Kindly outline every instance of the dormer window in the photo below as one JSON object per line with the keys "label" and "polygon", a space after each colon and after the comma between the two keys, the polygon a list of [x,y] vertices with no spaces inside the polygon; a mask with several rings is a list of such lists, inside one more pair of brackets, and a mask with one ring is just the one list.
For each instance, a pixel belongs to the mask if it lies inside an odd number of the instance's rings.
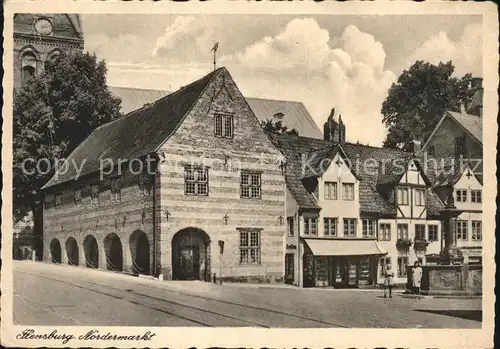
{"label": "dormer window", "polygon": [[352,183],[343,183],[342,186],[342,199],[345,200],[354,200],[354,184]]}
{"label": "dormer window", "polygon": [[482,201],[482,191],[480,190],[471,190],[471,202],[474,203],[481,203]]}
{"label": "dormer window", "polygon": [[419,189],[415,189],[415,205],[418,206],[425,206],[425,201],[426,203],[425,197],[426,191],[425,189],[421,189],[417,188]]}
{"label": "dormer window", "polygon": [[456,190],[456,201],[459,202],[467,202],[467,190],[463,190],[459,189],[460,190]]}
{"label": "dormer window", "polygon": [[216,137],[227,138],[232,138],[233,136],[234,121],[232,115],[222,114],[216,114],[215,117],[215,131],[214,133]]}

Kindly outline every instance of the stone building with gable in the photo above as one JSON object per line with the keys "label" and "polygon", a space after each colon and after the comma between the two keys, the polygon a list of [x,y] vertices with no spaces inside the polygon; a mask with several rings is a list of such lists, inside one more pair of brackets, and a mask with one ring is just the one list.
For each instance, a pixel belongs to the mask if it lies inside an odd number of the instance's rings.
{"label": "stone building with gable", "polygon": [[[157,101],[95,130],[68,158],[68,162],[84,165],[79,177],[72,165],[67,173],[58,173],[45,185],[44,222],[44,258],[49,261],[132,273],[160,276],[165,279],[210,280],[214,274],[233,281],[279,282],[283,279],[284,247],[285,183],[280,161],[282,155],[262,129],[259,122],[226,69],[221,68]],[[100,169],[101,159],[110,159],[108,168]],[[154,170],[150,172],[139,166],[149,162]]]}

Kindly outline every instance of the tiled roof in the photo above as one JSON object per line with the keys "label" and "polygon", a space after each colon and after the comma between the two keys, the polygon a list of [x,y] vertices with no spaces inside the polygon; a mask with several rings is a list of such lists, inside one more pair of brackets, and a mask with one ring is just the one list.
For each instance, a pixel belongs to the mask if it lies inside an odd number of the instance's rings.
{"label": "tiled roof", "polygon": [[482,121],[481,117],[474,115],[456,112],[448,111],[447,113],[459,124],[467,131],[470,133],[472,137],[476,139],[482,145]]}
{"label": "tiled roof", "polygon": [[[365,213],[373,213],[396,214],[395,208],[390,198],[385,198],[387,186],[378,186],[380,163],[393,163],[387,160],[403,159],[406,164],[411,157],[410,153],[392,149],[374,147],[349,143],[345,143],[340,147],[345,153],[356,175],[360,179],[359,190],[359,196],[361,211]],[[307,167],[302,168],[302,156],[307,156],[308,163],[313,167],[323,159],[332,159],[336,149],[340,149],[330,142],[298,136],[269,133],[274,142],[287,158],[286,174],[285,176],[288,188],[300,207],[309,209],[311,208],[320,209],[314,196],[305,189],[301,178],[306,177],[308,172],[302,173]],[[433,192],[429,195],[428,206],[429,213],[433,214],[445,207]],[[394,179],[392,179],[383,184],[395,185]]]}
{"label": "tiled roof", "polygon": [[[115,162],[119,159],[129,159],[138,158],[152,152],[165,141],[182,121],[187,113],[195,103],[212,80],[216,76],[225,68],[220,68],[215,71],[146,107],[139,109],[94,130],[68,157],[68,161],[74,162],[79,165],[83,164],[81,176],[98,171],[101,159],[111,159]],[[73,166],[69,166],[70,170],[63,174],[57,174],[43,187],[46,188],[74,179],[77,174]]]}
{"label": "tiled roof", "polygon": [[476,108],[484,106],[483,105],[483,95],[484,93],[482,87],[475,92],[475,93],[471,102],[467,108],[467,112],[470,113],[476,109]]}
{"label": "tiled roof", "polygon": [[[276,100],[256,98],[245,98],[259,121],[265,121],[273,118],[273,116],[279,113],[283,113],[283,124],[290,129],[296,129],[301,136],[322,139],[322,133],[305,107],[301,102]],[[127,87],[109,87],[110,93],[122,99],[122,112],[127,113],[142,107],[155,101],[169,94],[169,91],[131,88]]]}

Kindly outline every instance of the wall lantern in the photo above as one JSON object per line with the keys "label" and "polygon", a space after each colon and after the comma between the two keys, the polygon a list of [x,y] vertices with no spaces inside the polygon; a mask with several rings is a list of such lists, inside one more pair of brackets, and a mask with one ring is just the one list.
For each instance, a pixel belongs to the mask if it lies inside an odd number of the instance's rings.
{"label": "wall lantern", "polygon": [[171,215],[171,214],[167,209],[165,212],[165,217],[168,223],[169,218]]}
{"label": "wall lantern", "polygon": [[284,217],[283,216],[279,216],[278,220],[281,226],[282,224],[283,226],[284,221]]}
{"label": "wall lantern", "polygon": [[229,219],[228,214],[227,216],[227,212],[226,214],[223,218],[225,224],[226,226]]}

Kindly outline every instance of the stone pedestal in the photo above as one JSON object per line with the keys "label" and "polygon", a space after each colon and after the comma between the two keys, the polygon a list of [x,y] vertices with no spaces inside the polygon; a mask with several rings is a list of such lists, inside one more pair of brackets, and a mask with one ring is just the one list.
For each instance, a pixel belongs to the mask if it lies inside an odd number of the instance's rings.
{"label": "stone pedestal", "polygon": [[[423,273],[421,287],[422,294],[437,295],[444,294],[445,295],[477,295],[482,294],[482,266],[469,266],[467,263],[462,265],[439,265],[423,266]],[[412,267],[409,267],[408,281],[411,286],[411,271]]]}

